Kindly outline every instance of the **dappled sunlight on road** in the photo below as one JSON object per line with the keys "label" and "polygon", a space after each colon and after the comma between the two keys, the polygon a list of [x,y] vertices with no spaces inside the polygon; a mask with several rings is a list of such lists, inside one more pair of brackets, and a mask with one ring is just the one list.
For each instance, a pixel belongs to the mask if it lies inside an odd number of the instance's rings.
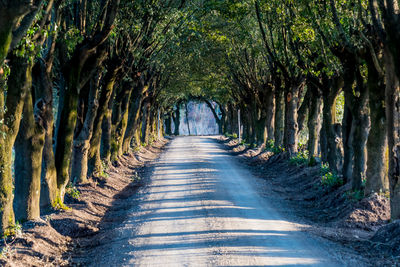
{"label": "dappled sunlight on road", "polygon": [[119,251],[124,259],[123,265],[148,266],[273,266],[288,265],[325,266],[337,266],[329,259],[324,246],[302,233],[295,224],[282,218],[274,208],[258,195],[251,181],[251,174],[237,166],[227,154],[211,139],[199,137],[189,137],[175,139],[156,165],[151,182],[137,197],[138,207],[120,229],[116,245],[122,245]]}

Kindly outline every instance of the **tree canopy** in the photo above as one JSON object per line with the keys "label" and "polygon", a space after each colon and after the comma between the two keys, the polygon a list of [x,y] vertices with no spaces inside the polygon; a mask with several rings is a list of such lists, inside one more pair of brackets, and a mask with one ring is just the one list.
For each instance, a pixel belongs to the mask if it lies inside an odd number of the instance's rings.
{"label": "tree canopy", "polygon": [[[390,191],[393,219],[400,218],[399,116],[400,38],[399,3],[391,0],[302,0],[298,1],[224,0],[47,0],[8,0],[0,2],[0,123],[2,138],[0,142],[0,226],[4,232],[11,232],[16,218],[22,220],[38,218],[41,210],[66,208],[64,198],[68,184],[85,183],[90,176],[102,175],[104,166],[117,162],[122,155],[141,145],[150,143],[157,138],[157,120],[160,112],[165,134],[179,134],[180,107],[189,101],[204,101],[213,112],[222,134],[242,134],[245,143],[292,156],[307,155],[308,164],[326,163],[337,180],[367,194]],[[237,124],[240,109],[242,125]],[[15,163],[11,158],[15,150]]]}

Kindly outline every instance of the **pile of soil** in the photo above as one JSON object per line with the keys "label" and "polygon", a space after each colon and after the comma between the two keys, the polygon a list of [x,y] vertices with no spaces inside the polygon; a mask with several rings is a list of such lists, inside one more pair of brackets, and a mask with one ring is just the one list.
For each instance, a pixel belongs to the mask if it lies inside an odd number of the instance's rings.
{"label": "pile of soil", "polygon": [[0,262],[0,266],[63,266],[80,265],[80,256],[79,251],[84,250],[97,236],[101,235],[101,231],[111,225],[124,219],[121,214],[130,207],[131,203],[124,201],[135,193],[143,184],[146,176],[151,167],[150,163],[158,157],[168,140],[164,139],[148,147],[143,148],[139,151],[123,156],[119,162],[109,168],[103,177],[93,177],[89,183],[75,187],[81,193],[78,199],[66,196],[65,202],[70,209],[56,212],[43,216],[40,220],[27,222],[22,225],[22,231],[11,241],[7,244],[3,244]]}
{"label": "pile of soil", "polygon": [[221,137],[221,141],[232,154],[238,155],[241,162],[249,167],[255,175],[267,181],[271,188],[284,203],[296,212],[295,216],[311,226],[304,230],[350,247],[380,265],[391,265],[400,262],[400,222],[388,224],[390,219],[390,201],[384,196],[376,194],[363,198],[351,191],[351,186],[347,184],[334,188],[321,185],[321,170],[320,166],[295,165],[290,163],[288,153],[275,154],[258,148],[250,149],[239,145],[238,141]]}

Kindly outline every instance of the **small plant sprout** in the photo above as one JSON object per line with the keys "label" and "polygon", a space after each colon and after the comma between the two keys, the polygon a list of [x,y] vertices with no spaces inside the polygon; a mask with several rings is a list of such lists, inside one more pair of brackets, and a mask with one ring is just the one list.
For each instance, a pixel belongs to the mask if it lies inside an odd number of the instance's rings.
{"label": "small plant sprout", "polygon": [[328,163],[324,163],[321,167],[321,176],[322,174],[321,180],[321,184],[326,187],[332,188],[336,188],[341,186],[342,184],[343,186],[343,179],[333,172],[331,170]]}
{"label": "small plant sprout", "polygon": [[304,165],[308,163],[308,159],[309,155],[307,154],[309,154],[307,150],[299,152],[297,154],[289,159],[290,164],[298,166]]}
{"label": "small plant sprout", "polygon": [[140,181],[141,179],[141,178],[136,171],[131,177],[132,182]]}
{"label": "small plant sprout", "polygon": [[71,183],[67,185],[66,190],[66,194],[70,196],[70,197],[74,199],[79,200],[81,194],[79,190],[74,186]]}

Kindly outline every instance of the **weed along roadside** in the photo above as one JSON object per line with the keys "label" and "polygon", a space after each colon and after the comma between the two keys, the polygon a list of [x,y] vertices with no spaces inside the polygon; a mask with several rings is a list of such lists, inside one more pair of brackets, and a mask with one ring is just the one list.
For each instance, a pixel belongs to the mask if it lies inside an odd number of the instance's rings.
{"label": "weed along roadside", "polygon": [[80,265],[85,255],[80,254],[96,245],[102,238],[104,232],[123,221],[125,212],[135,204],[128,200],[146,181],[147,177],[151,171],[152,162],[157,159],[164,147],[168,143],[168,139],[162,139],[149,146],[143,147],[123,156],[117,167],[112,166],[105,168],[102,174],[97,177],[91,177],[86,184],[71,186],[67,186],[65,206],[62,210],[42,216],[40,220],[17,225],[15,239],[3,246],[0,263],[5,266],[37,266],[46,265],[63,266]]}

